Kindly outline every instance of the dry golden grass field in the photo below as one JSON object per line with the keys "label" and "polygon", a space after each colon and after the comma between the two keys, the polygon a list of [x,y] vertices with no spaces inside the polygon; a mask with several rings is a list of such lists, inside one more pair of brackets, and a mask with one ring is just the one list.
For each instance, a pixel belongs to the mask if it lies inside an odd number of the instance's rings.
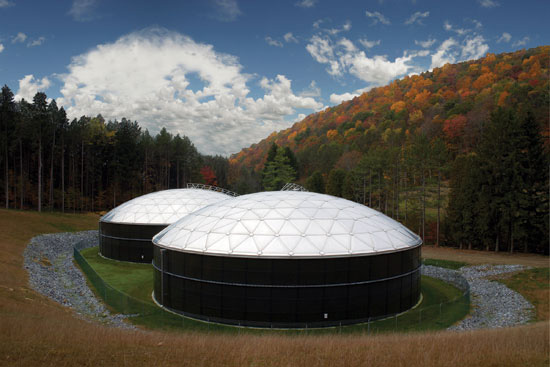
{"label": "dry golden grass field", "polygon": [[[89,323],[78,319],[73,312],[36,293],[29,288],[27,274],[23,267],[23,251],[30,239],[36,234],[97,228],[98,215],[70,215],[0,210],[0,365],[13,366],[177,366],[397,366],[548,366],[550,361],[548,312],[543,321],[515,328],[457,333],[453,332],[436,332],[420,334],[392,334],[375,336],[345,335],[303,336],[270,336],[198,334],[175,334],[147,331],[126,331]],[[540,264],[547,263],[548,258],[531,255],[521,257]],[[500,262],[496,257],[491,261],[483,253],[485,262]],[[469,253],[469,263],[476,257],[474,253]],[[538,306],[548,308],[548,302]],[[452,260],[458,260],[459,251]]]}

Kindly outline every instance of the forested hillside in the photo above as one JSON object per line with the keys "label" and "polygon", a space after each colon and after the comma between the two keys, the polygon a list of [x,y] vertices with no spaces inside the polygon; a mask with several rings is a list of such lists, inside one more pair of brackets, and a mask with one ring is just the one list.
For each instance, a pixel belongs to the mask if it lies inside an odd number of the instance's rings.
{"label": "forested hillside", "polygon": [[403,222],[429,242],[496,250],[548,252],[548,223],[549,63],[550,45],[532,49],[496,55],[488,54],[482,59],[436,68],[432,71],[394,81],[387,86],[376,88],[352,100],[311,115],[288,129],[275,133],[230,158],[230,183],[240,192],[255,191],[261,182],[265,186],[273,185],[268,172],[276,172],[274,154],[268,159],[270,149],[276,151],[276,146],[292,151],[297,162],[295,172],[297,181],[313,190],[341,196],[369,205]]}
{"label": "forested hillside", "polygon": [[93,117],[82,116],[69,122],[63,107],[58,108],[55,99],[48,102],[46,94],[38,92],[31,103],[24,100],[17,102],[8,86],[3,86],[0,98],[0,153],[2,204],[7,208],[71,211],[94,211],[110,209],[134,197],[150,192],[164,189],[185,187],[188,182],[198,182],[226,186],[227,158],[201,155],[186,136],[172,135],[163,128],[156,136],[151,136],[147,130],[143,131],[137,122],[123,118],[119,121],[107,121],[100,115]]}

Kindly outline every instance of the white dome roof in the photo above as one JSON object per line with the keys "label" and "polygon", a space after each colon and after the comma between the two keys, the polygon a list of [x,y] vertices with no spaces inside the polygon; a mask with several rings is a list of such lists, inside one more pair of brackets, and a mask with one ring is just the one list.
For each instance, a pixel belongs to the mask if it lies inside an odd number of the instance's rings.
{"label": "white dome roof", "polygon": [[129,224],[168,225],[173,223],[192,212],[211,204],[225,200],[232,197],[228,195],[213,191],[198,189],[171,189],[150,193],[133,199],[124,203],[113,209],[103,216],[100,221],[105,222]]}
{"label": "white dome roof", "polygon": [[153,238],[153,243],[162,247],[187,252],[243,257],[264,257],[268,258],[289,257],[349,256],[359,254],[372,254],[402,250],[420,245],[422,241],[418,236],[396,221],[379,212],[360,204],[332,196],[309,192],[276,191],[251,194],[216,203],[190,214],[163,230]]}

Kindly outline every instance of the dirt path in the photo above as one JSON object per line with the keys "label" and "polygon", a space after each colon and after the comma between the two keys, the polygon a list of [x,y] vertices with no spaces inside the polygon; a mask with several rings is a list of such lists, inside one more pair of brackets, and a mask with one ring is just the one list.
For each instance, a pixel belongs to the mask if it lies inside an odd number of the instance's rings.
{"label": "dirt path", "polygon": [[550,267],[550,258],[547,256],[531,254],[526,254],[518,253],[512,254],[501,252],[497,253],[493,252],[488,252],[473,250],[460,250],[452,248],[442,247],[437,247],[425,245],[422,248],[422,257],[426,258],[457,261],[473,264],[517,264],[535,267]]}

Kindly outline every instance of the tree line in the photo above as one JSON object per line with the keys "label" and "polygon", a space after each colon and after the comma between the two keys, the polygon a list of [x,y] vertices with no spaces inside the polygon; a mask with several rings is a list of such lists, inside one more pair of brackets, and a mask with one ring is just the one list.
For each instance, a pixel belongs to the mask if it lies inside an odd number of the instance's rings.
{"label": "tree line", "polygon": [[172,135],[164,128],[155,136],[142,129],[137,122],[126,119],[107,121],[100,115],[93,117],[83,116],[70,122],[63,107],[58,107],[55,100],[48,101],[46,94],[37,92],[31,103],[23,99],[17,102],[10,88],[5,85],[2,89],[0,97],[0,166],[3,172],[1,181],[5,208],[70,211],[100,211],[107,210],[134,197],[157,190],[185,187],[188,182],[200,182],[227,187],[228,162],[225,157],[201,155],[189,138],[178,134]]}

